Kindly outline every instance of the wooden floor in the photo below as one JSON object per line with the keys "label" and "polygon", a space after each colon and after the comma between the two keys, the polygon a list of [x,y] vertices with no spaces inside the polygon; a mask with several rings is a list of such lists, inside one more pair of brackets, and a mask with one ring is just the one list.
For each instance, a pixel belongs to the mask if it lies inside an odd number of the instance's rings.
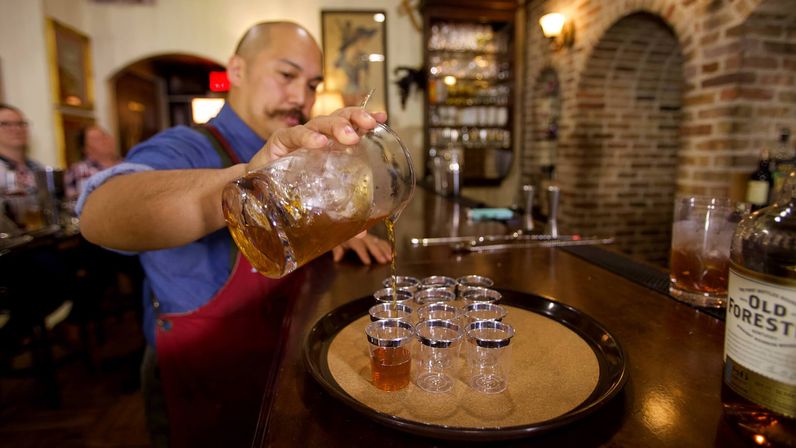
{"label": "wooden floor", "polygon": [[[0,377],[0,445],[18,448],[40,447],[149,447],[146,430],[142,398],[139,391],[139,366],[144,343],[135,313],[129,312],[122,315],[105,319],[103,324],[106,334],[105,342],[97,348],[96,369],[75,354],[74,344],[69,342],[69,327],[62,325],[53,329],[54,349],[57,365],[57,377],[62,404],[58,409],[48,405],[43,396],[41,386],[29,376],[16,374],[12,377]],[[23,353],[15,358],[15,366],[29,364],[29,356]]]}

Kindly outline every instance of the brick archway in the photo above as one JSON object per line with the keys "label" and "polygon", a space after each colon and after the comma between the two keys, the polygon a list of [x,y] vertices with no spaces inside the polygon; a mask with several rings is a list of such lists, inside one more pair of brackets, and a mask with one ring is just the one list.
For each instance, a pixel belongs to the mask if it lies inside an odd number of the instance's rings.
{"label": "brick archway", "polygon": [[609,28],[596,45],[586,63],[576,90],[569,143],[560,149],[558,155],[558,176],[562,189],[569,192],[561,210],[561,219],[566,227],[581,233],[617,236],[618,248],[639,258],[662,264],[666,262],[670,237],[671,211],[676,185],[677,155],[680,144],[680,130],[683,84],[683,54],[675,34],[660,18],[648,13],[636,13],[622,18]]}

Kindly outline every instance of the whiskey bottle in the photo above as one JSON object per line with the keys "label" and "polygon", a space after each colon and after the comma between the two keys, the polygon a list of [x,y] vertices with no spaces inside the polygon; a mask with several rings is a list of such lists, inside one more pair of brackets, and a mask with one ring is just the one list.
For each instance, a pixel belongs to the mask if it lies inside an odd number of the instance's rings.
{"label": "whiskey bottle", "polygon": [[773,179],[772,174],[769,168],[769,154],[767,149],[762,149],[757,170],[751,174],[747,182],[746,197],[746,201],[752,205],[752,210],[756,210],[765,206],[769,203],[770,191],[773,184]]}
{"label": "whiskey bottle", "polygon": [[753,443],[760,446],[796,446],[796,170],[788,175],[781,192],[771,205],[754,212],[739,223],[732,241],[726,321],[722,399],[724,414],[727,420]]}

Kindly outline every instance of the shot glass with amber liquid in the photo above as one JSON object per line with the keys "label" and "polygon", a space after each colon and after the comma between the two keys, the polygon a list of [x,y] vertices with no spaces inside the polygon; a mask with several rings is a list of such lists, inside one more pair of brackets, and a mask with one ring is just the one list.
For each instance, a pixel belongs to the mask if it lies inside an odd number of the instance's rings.
{"label": "shot glass with amber liquid", "polygon": [[372,384],[377,388],[386,391],[396,391],[402,389],[410,383],[411,363],[411,344],[414,339],[414,330],[412,324],[403,320],[390,319],[371,322],[365,330],[369,345]]}

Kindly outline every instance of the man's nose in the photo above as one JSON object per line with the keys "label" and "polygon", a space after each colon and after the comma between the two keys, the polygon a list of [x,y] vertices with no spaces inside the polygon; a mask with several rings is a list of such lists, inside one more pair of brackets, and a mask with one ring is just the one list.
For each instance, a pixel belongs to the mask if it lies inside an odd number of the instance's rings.
{"label": "man's nose", "polygon": [[306,89],[303,83],[294,82],[290,84],[288,91],[288,101],[294,106],[303,106],[306,99]]}

